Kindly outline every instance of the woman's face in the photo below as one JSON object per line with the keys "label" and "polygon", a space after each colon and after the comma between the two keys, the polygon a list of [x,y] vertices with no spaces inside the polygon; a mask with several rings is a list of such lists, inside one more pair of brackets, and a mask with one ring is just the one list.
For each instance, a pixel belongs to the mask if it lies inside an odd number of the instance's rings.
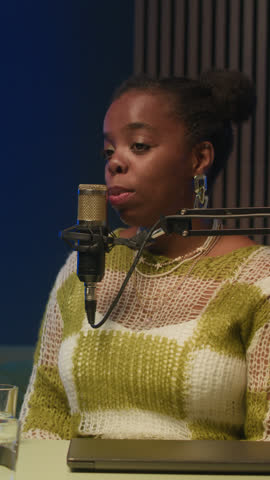
{"label": "woman's face", "polygon": [[175,214],[182,207],[192,208],[192,179],[193,175],[192,156],[185,140],[185,130],[183,125],[173,117],[169,101],[164,94],[153,94],[132,90],[124,94],[112,103],[106,114],[104,121],[104,152],[106,160],[105,176],[108,189],[108,198],[112,205],[119,213],[122,220],[127,224],[133,226],[151,226],[163,215]]}

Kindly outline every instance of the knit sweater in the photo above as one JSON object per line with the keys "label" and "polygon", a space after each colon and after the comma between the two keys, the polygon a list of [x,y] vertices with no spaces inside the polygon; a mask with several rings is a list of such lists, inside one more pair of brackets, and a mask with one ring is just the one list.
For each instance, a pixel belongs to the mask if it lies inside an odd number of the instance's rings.
{"label": "knit sweater", "polygon": [[[72,253],[59,273],[49,298],[39,335],[32,374],[21,412],[22,431],[25,438],[68,439],[78,436],[98,436],[104,438],[199,439],[233,439],[270,440],[270,302],[270,248],[260,246],[249,246],[221,256],[186,260],[178,265],[163,257],[154,255],[146,251],[131,278],[118,304],[105,324],[99,329],[94,330],[89,326],[84,309],[84,287],[76,275],[76,253]],[[106,271],[102,282],[98,285],[96,323],[102,319],[116,295],[134,259],[134,252],[124,246],[116,246],[106,257]]]}

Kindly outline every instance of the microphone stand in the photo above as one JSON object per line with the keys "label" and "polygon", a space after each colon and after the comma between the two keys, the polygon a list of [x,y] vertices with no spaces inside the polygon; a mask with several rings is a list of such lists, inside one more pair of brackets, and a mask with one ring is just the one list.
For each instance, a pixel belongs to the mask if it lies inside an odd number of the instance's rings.
{"label": "microphone stand", "polygon": [[211,220],[218,219],[224,220],[229,219],[241,219],[270,218],[270,207],[248,207],[246,208],[220,208],[222,209],[209,208],[181,209],[179,213],[175,215],[163,216],[149,229],[145,229],[130,239],[116,237],[113,232],[107,233],[106,231],[96,232],[88,225],[77,224],[60,232],[60,238],[64,240],[74,250],[80,252],[95,251],[96,245],[102,243],[104,252],[109,252],[115,245],[124,245],[138,252],[124,281],[118,293],[107,312],[101,321],[97,324],[90,323],[92,328],[98,328],[105,323],[114,308],[118,302],[128,281],[138,262],[145,247],[151,245],[160,235],[175,233],[184,237],[193,236],[205,236],[244,235],[253,235],[257,234],[270,235],[270,228],[265,227],[259,228],[239,228],[215,230],[204,229],[198,230],[192,229],[192,219],[202,218]]}

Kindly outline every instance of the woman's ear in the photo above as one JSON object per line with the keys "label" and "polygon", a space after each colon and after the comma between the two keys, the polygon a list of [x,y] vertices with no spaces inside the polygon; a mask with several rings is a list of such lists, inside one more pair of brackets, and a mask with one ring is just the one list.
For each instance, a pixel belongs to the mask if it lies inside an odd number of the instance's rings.
{"label": "woman's ear", "polygon": [[214,148],[211,142],[204,141],[198,144],[193,148],[192,153],[192,158],[193,174],[196,175],[206,174],[211,167],[213,163],[214,159]]}

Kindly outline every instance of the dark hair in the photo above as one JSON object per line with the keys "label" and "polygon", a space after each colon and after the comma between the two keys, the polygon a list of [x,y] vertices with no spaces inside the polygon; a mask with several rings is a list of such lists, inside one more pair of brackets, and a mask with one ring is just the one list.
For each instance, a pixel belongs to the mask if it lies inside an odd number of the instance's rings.
{"label": "dark hair", "polygon": [[233,148],[233,137],[232,122],[238,124],[247,120],[254,110],[256,103],[255,88],[247,76],[237,71],[215,70],[204,73],[198,80],[181,77],[172,77],[158,79],[144,75],[134,76],[126,80],[115,92],[112,100],[116,100],[123,94],[131,90],[147,91],[152,94],[165,93],[172,101],[172,113],[185,124],[187,131],[187,137],[191,147],[203,141],[208,141],[213,144],[215,155],[214,163],[208,174],[208,182],[211,186],[219,172],[224,167]]}

